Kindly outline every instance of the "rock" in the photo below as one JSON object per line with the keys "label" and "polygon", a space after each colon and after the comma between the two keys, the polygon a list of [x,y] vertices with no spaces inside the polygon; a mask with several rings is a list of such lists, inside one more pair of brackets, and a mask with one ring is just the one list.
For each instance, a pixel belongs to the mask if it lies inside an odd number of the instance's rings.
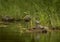
{"label": "rock", "polygon": [[37,28],[32,28],[34,30]]}
{"label": "rock", "polygon": [[60,30],[60,26],[52,26],[48,29],[55,30]]}
{"label": "rock", "polygon": [[9,16],[4,16],[3,18],[2,16],[2,21],[7,22],[13,22],[14,20],[14,18]]}
{"label": "rock", "polygon": [[42,33],[47,33],[47,30],[43,29],[45,30],[42,30]]}
{"label": "rock", "polygon": [[25,23],[26,22],[29,22],[31,19],[30,15],[26,15],[24,18]]}

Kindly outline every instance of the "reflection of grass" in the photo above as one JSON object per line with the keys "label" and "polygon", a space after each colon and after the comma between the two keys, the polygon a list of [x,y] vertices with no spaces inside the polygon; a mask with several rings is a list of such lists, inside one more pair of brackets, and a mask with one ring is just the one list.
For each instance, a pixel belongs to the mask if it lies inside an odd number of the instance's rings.
{"label": "reflection of grass", "polygon": [[[23,18],[25,16],[24,12],[26,12],[30,11],[30,13],[28,14],[30,14],[32,18],[31,23],[29,23],[29,27],[31,24],[32,28],[35,24],[34,21],[35,23],[35,18],[38,18],[39,21],[40,19],[41,25],[48,26],[60,26],[60,8],[59,10],[60,6],[60,0],[0,0],[0,15],[4,15],[2,16],[7,15],[8,15],[13,17],[17,19],[18,18]],[[35,37],[33,34],[28,34],[22,33],[24,34],[18,33],[20,32],[20,28],[25,28],[26,24],[25,26],[26,22],[25,24],[23,21],[20,22],[21,26],[20,24],[18,28],[18,24],[13,23],[13,24],[7,26],[9,27],[6,28],[2,27],[4,28],[0,28],[0,41],[2,42],[6,42],[4,41],[9,42],[19,42],[17,41],[22,42],[33,42],[34,41],[35,42],[37,41],[33,38]],[[41,34],[40,35],[40,42],[60,42],[60,32],[51,32],[53,33],[49,33],[45,35]],[[7,39],[2,41],[1,40],[1,39]],[[50,15],[50,16],[49,17],[49,15]],[[1,18],[1,17],[0,16],[0,18]],[[0,24],[0,26],[1,26],[1,25]],[[3,26],[3,25],[2,24],[2,26]],[[31,36],[32,36],[32,37],[31,38]],[[33,39],[34,40],[32,40],[32,39]],[[34,36],[34,37],[33,37],[33,36]]]}
{"label": "reflection of grass", "polygon": [[[20,26],[18,29],[16,25],[12,26],[14,25],[11,25],[7,28],[0,28],[0,35],[1,33],[0,37],[3,37],[1,38],[0,38],[0,42],[2,40],[4,42],[34,42],[32,41],[37,42],[37,41],[40,42],[60,42],[60,33],[59,35],[60,32],[58,31],[52,31],[47,34],[40,34],[36,33],[38,34],[34,33],[27,33],[23,32],[25,33],[20,33]],[[39,36],[39,38],[37,40],[37,36]]]}

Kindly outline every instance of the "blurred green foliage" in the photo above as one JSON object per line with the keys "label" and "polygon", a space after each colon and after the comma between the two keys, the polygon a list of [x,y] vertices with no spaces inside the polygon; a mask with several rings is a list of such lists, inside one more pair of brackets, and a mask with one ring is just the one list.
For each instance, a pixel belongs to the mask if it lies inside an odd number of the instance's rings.
{"label": "blurred green foliage", "polygon": [[[30,14],[32,18],[31,23],[28,24],[28,25],[33,27],[35,25],[34,21],[35,23],[35,18],[39,18],[38,19],[41,23],[41,25],[48,26],[60,26],[60,0],[0,0],[0,17],[1,15],[5,16],[6,15],[11,16],[17,19],[18,18],[22,18],[27,14],[24,14],[24,12],[28,12],[28,14]],[[52,32],[47,34],[38,34],[39,35],[40,35],[40,37],[39,41],[36,40],[35,38],[37,34],[34,34],[32,33],[33,34],[25,33],[21,34],[20,32],[20,28],[22,27],[23,28],[27,25],[24,24],[27,24],[23,22],[25,21],[21,21],[20,24],[22,25],[20,25],[21,27],[18,27],[17,28],[17,24],[12,24],[10,25],[6,28],[0,28],[0,42],[56,42],[60,42],[60,32]],[[0,25],[1,25],[1,24],[0,23]]]}

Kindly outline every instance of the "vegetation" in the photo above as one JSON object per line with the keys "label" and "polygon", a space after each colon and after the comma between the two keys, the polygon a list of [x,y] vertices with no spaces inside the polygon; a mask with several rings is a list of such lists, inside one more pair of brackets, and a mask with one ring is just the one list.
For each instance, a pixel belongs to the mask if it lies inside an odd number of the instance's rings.
{"label": "vegetation", "polygon": [[[60,31],[52,31],[46,34],[40,34],[32,33],[28,33],[24,32],[27,30],[27,26],[26,28],[27,24],[29,29],[30,28],[34,26],[35,24],[35,18],[37,18],[40,22],[40,24],[44,26],[48,26],[59,27],[60,25],[60,0],[0,0],[0,42],[60,42]],[[23,22],[25,21],[15,22],[11,23],[6,26],[8,27],[5,27],[5,24],[1,24],[2,20],[1,22],[1,16],[7,16],[5,15],[10,16],[16,19],[22,18],[20,19],[23,19],[26,14],[23,12],[27,12],[30,16],[31,14],[31,18],[32,18],[30,22],[29,23]]]}

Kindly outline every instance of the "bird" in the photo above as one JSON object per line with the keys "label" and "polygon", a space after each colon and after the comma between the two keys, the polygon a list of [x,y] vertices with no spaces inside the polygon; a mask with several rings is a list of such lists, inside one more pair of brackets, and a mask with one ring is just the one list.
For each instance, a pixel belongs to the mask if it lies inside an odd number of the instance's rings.
{"label": "bird", "polygon": [[40,26],[40,22],[41,21],[37,20],[35,22],[35,28],[38,29],[43,29],[44,28],[41,24]]}
{"label": "bird", "polygon": [[43,32],[41,33],[47,33],[47,30],[45,29],[41,31]]}

